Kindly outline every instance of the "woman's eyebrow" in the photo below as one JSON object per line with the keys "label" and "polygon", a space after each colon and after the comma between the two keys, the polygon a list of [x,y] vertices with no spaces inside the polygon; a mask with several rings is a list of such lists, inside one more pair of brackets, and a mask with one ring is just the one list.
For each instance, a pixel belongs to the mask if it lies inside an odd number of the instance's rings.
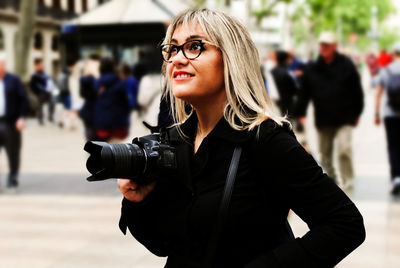
{"label": "woman's eyebrow", "polygon": [[[187,37],[185,41],[187,41],[195,39],[205,39],[205,37],[200,35],[192,35],[188,37],[188,39]],[[178,43],[178,42],[177,40],[173,38],[172,40],[171,38],[171,44],[172,42],[174,43]]]}

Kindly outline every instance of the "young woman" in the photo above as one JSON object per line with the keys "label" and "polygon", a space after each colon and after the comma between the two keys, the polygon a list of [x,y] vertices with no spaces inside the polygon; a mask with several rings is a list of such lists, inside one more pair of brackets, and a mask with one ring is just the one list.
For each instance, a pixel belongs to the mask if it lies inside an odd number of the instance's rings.
{"label": "young woman", "polygon": [[[274,113],[263,85],[257,51],[247,31],[239,22],[223,13],[203,9],[183,13],[175,19],[169,27],[161,49],[165,61],[164,70],[175,118],[177,123],[169,132],[171,145],[176,147],[178,170],[177,175],[161,177],[154,183],[142,185],[123,179],[117,181],[123,197],[120,227],[125,234],[127,227],[136,239],[158,256],[168,256],[166,267],[204,267],[205,256],[209,255],[210,243],[215,235],[219,236],[219,242],[215,249],[214,267],[292,267],[332,267],[363,242],[365,235],[362,216],[352,202],[321,169],[309,154],[299,145],[285,120]],[[243,147],[228,214],[221,233],[215,234],[214,229],[226,179],[234,148]],[[290,208],[310,226],[310,231],[301,238],[291,239],[286,221]],[[192,106],[191,114],[186,114],[188,104]]]}

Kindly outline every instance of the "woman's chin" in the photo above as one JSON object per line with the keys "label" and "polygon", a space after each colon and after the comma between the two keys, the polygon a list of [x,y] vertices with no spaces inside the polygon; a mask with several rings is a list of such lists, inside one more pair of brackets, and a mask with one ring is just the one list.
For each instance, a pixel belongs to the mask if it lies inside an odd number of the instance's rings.
{"label": "woman's chin", "polygon": [[182,88],[174,88],[173,91],[173,93],[175,97],[188,102],[189,99],[193,98],[194,94],[193,90]]}

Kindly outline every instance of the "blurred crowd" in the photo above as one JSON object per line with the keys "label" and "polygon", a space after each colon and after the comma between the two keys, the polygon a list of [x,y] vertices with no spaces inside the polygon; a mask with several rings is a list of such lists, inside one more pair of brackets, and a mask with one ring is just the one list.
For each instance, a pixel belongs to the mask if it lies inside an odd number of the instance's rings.
{"label": "blurred crowd", "polygon": [[128,137],[131,123],[131,115],[134,110],[138,113],[146,126],[151,130],[155,129],[159,123],[168,124],[172,122],[169,114],[165,112],[165,118],[159,115],[162,90],[161,65],[144,60],[140,60],[131,66],[125,63],[117,64],[112,57],[101,57],[95,53],[82,61],[67,60],[65,69],[60,72],[56,77],[50,77],[45,71],[42,59],[34,59],[34,71],[30,78],[27,89],[19,77],[6,71],[6,61],[0,57],[0,148],[4,147],[8,158],[9,172],[5,191],[15,192],[18,186],[18,174],[20,162],[21,141],[22,137],[21,133],[25,126],[25,118],[32,115],[37,118],[39,125],[43,126],[49,123],[58,125],[59,127],[69,131],[74,131],[82,121],[84,126],[86,139],[108,142],[121,142]]}
{"label": "blurred crowd", "polygon": [[[306,110],[308,102],[312,102],[314,106],[315,125],[318,135],[318,147],[321,165],[328,174],[345,190],[351,190],[353,186],[354,174],[352,156],[352,129],[357,126],[364,107],[364,95],[360,75],[360,65],[364,63],[367,67],[372,81],[370,87],[376,91],[375,104],[375,124],[379,125],[383,120],[386,133],[392,187],[390,192],[397,196],[400,192],[400,131],[400,43],[396,43],[389,51],[382,49],[377,56],[371,52],[365,56],[365,63],[358,57],[352,57],[339,53],[335,34],[331,32],[322,32],[319,38],[319,55],[314,59],[301,60],[292,50],[276,50],[270,52],[266,64],[262,67],[267,91],[272,100],[276,103],[282,114],[288,116],[295,128],[297,137],[304,147],[309,150],[304,129]],[[338,170],[334,168],[337,161]]]}
{"label": "blurred crowd", "polygon": [[162,91],[160,71],[145,62],[138,62],[131,66],[125,63],[117,65],[111,57],[101,57],[97,54],[93,54],[83,61],[67,61],[65,69],[55,78],[50,77],[44,72],[43,63],[39,58],[34,64],[35,71],[30,80],[30,88],[37,98],[38,102],[35,113],[41,126],[45,121],[43,110],[46,105],[48,109],[47,113],[48,121],[54,122],[54,105],[61,102],[64,111],[57,119],[57,123],[60,127],[72,130],[76,128],[78,118],[82,120],[85,128],[85,136],[87,140],[95,140],[109,142],[116,142],[124,140],[128,135],[130,124],[130,116],[132,111],[136,110],[140,113],[143,120],[150,126],[157,126],[159,105]]}
{"label": "blurred crowd", "polygon": [[[79,61],[67,60],[65,69],[54,78],[45,73],[42,59],[35,59],[34,70],[29,83],[30,90],[37,101],[33,108],[39,124],[43,125],[50,121],[67,130],[75,130],[80,119],[83,123],[86,139],[110,142],[122,142],[129,134],[132,111],[137,111],[147,127],[152,130],[172,124],[168,100],[162,97],[164,89],[161,73],[161,66],[147,61],[140,61],[132,65],[124,63],[118,64],[111,58],[92,54],[86,59]],[[335,34],[331,32],[322,32],[318,40],[319,46],[318,57],[305,60],[300,59],[293,50],[274,50],[270,52],[266,61],[262,63],[261,72],[263,76],[267,93],[283,116],[287,116],[291,122],[299,140],[306,150],[309,150],[305,133],[305,126],[308,104],[312,101],[314,108],[315,126],[318,134],[319,160],[325,171],[345,190],[352,190],[354,179],[352,148],[352,130],[357,126],[364,107],[364,97],[358,66],[360,59],[355,60],[339,52]],[[399,106],[400,84],[400,43],[396,43],[391,51],[382,50],[379,54],[369,53],[365,56],[365,63],[372,78],[371,88],[376,88],[375,115],[375,124],[379,125],[383,119],[386,132],[391,172],[392,194],[396,195],[400,193],[400,110]],[[28,113],[28,97],[18,77],[5,72],[5,62],[1,60],[0,71],[0,146],[5,147],[9,159],[10,171],[7,187],[17,187],[21,138],[20,133],[24,126],[23,119]],[[55,116],[55,105],[64,107],[61,115]],[[384,100],[383,110],[380,105],[382,96]]]}

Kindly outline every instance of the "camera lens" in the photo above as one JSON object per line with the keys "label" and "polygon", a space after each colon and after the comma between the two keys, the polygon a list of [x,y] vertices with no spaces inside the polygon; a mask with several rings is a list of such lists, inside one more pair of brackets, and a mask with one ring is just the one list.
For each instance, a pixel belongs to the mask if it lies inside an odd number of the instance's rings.
{"label": "camera lens", "polygon": [[87,169],[93,175],[87,179],[90,181],[101,180],[111,178],[128,178],[133,179],[139,177],[144,171],[146,160],[144,151],[136,144],[110,144],[103,142],[87,142],[84,149],[91,154],[87,161]]}

